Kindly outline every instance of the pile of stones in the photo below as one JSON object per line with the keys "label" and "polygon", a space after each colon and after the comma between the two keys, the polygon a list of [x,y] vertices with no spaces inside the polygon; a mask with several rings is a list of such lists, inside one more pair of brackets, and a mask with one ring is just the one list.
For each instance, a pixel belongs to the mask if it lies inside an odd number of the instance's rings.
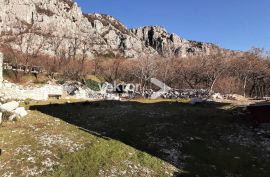
{"label": "pile of stones", "polygon": [[160,97],[166,99],[189,99],[193,98],[208,99],[214,94],[208,90],[202,89],[184,89],[180,90],[174,89],[172,89],[167,92],[163,93],[161,93]]}
{"label": "pile of stones", "polygon": [[19,102],[15,101],[11,101],[3,104],[0,104],[0,123],[1,125],[4,120],[10,121],[14,121],[20,118],[21,118],[25,117],[28,113],[25,109],[24,107],[19,107]]}

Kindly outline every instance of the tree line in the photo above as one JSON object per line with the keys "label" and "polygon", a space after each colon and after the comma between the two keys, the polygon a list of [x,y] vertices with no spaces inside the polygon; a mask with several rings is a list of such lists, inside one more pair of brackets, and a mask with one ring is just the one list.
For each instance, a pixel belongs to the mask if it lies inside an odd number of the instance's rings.
{"label": "tree line", "polygon": [[[5,56],[5,60],[12,63],[43,67],[46,71],[48,78],[55,78],[55,74],[59,74],[66,79],[77,80],[83,79],[88,75],[94,75],[104,79],[104,81],[111,82],[115,81],[122,82],[139,83],[143,89],[148,89],[152,87],[150,83],[150,78],[157,78],[173,88],[182,89],[206,89],[217,92],[224,93],[234,93],[252,97],[262,97],[270,95],[270,55],[266,50],[254,48],[247,52],[228,56],[222,53],[218,53],[213,55],[179,58],[174,58],[149,57],[134,59],[127,59],[116,57],[98,57],[91,60],[87,54],[95,44],[96,39],[90,37],[86,40],[82,40],[76,36],[69,40],[69,46],[63,47],[63,38],[52,36],[48,34],[40,34],[36,29],[34,33],[32,26],[18,33],[16,36],[4,34],[0,39],[1,49]],[[49,47],[51,51],[51,55],[45,55],[41,52]]]}

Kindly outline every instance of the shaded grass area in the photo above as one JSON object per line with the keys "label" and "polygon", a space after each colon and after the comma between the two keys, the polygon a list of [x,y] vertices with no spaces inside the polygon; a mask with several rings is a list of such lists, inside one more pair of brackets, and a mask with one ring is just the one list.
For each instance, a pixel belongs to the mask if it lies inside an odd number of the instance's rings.
{"label": "shaded grass area", "polygon": [[[250,144],[245,146],[239,142],[232,142],[227,139],[233,136],[239,136],[243,130],[253,131],[245,121],[243,122],[236,119],[231,110],[227,110],[228,105],[213,103],[198,105],[189,105],[184,103],[175,101],[171,102],[167,101],[163,102],[145,100],[137,102],[87,102],[64,104],[53,104],[47,105],[33,106],[30,108],[61,119],[64,121],[77,126],[82,130],[95,137],[101,138],[101,142],[94,145],[90,148],[65,157],[61,166],[56,169],[53,175],[60,176],[104,176],[116,173],[116,176],[170,176],[170,171],[164,163],[167,162],[178,168],[182,172],[175,172],[174,176],[263,176],[267,177],[270,173],[270,168],[269,152],[254,144]],[[127,150],[123,144],[133,147],[131,151]],[[139,172],[133,171],[140,168]],[[134,154],[131,158],[128,154]]]}
{"label": "shaded grass area", "polygon": [[[13,123],[9,122],[5,122],[0,128],[0,148],[2,151],[0,158],[0,176],[63,176],[67,177],[72,176],[84,176],[88,177],[103,176],[108,176],[114,174],[117,176],[171,176],[175,169],[174,167],[158,158],[129,146],[119,141],[105,137],[94,132],[90,133],[88,130],[77,127],[48,114],[44,114],[39,111],[32,110],[28,116]],[[51,100],[44,102],[37,102],[29,100],[26,104],[20,105],[25,107],[38,106],[45,106],[56,103],[56,107],[60,107],[71,102],[76,105],[78,100]],[[69,113],[70,109],[64,112],[75,119],[77,116]]]}

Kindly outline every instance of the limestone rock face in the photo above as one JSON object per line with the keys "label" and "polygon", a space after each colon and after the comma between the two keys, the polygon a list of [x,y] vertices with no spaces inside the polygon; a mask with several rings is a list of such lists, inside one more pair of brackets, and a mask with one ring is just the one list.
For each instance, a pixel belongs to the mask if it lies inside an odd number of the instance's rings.
{"label": "limestone rock face", "polygon": [[163,27],[157,26],[147,26],[145,27],[134,29],[129,30],[134,34],[141,40],[144,42],[147,47],[151,47],[155,49],[159,54],[165,57],[178,56],[182,57],[191,56],[209,55],[211,53],[219,52],[220,48],[213,44],[199,42],[186,40],[187,39],[182,38],[175,34],[168,33]]}
{"label": "limestone rock face", "polygon": [[123,25],[117,20],[111,16],[99,14],[83,14],[81,10],[76,3],[71,0],[0,0],[0,33],[3,35],[13,35],[15,36],[22,35],[21,41],[17,41],[13,43],[13,47],[19,49],[23,52],[31,46],[30,50],[34,51],[39,50],[47,54],[53,55],[57,55],[61,52],[65,51],[66,54],[77,55],[83,53],[82,48],[87,49],[86,53],[88,57],[105,56],[113,57],[117,56],[121,57],[132,58],[157,54],[154,49],[145,47],[143,43]]}
{"label": "limestone rock face", "polygon": [[2,38],[14,37],[10,41],[12,47],[22,52],[33,53],[39,53],[48,54],[52,56],[86,56],[89,58],[94,58],[99,56],[114,57],[136,58],[150,56],[160,55],[166,57],[181,56],[181,57],[197,55],[207,55],[212,52],[220,50],[216,45],[204,43],[189,41],[174,34],[170,34],[163,28],[155,26],[146,27],[130,30],[119,21],[112,16],[101,14],[84,14],[76,3],[71,0],[0,0],[0,43]]}

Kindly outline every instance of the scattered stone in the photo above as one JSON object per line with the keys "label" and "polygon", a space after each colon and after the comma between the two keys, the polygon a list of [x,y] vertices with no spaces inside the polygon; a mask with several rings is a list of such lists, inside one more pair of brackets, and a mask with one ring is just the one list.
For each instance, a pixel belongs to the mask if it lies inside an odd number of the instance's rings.
{"label": "scattered stone", "polygon": [[211,99],[215,100],[214,101],[218,100],[222,100],[225,98],[219,93],[214,93],[211,97]]}
{"label": "scattered stone", "polygon": [[78,92],[81,86],[81,83],[77,82],[66,82],[63,86],[65,93],[66,91],[68,95],[74,96],[76,93],[77,90]]}
{"label": "scattered stone", "polygon": [[105,100],[110,100],[113,101],[111,100],[120,101],[121,100],[120,96],[115,94],[109,94],[105,95]]}
{"label": "scattered stone", "polygon": [[241,95],[235,94],[229,94],[225,95],[225,98],[229,100],[240,101],[245,101],[249,100],[245,97]]}
{"label": "scattered stone", "polygon": [[152,96],[151,94],[151,99],[154,99],[161,98],[161,96],[167,94],[164,92],[157,91],[159,92],[153,92]]}
{"label": "scattered stone", "polygon": [[2,115],[3,115],[1,111],[0,114],[0,126],[2,124],[3,120]]}
{"label": "scattered stone", "polygon": [[9,116],[8,120],[11,121],[16,121],[17,119],[17,114],[11,114],[13,115]]}
{"label": "scattered stone", "polygon": [[11,112],[17,108],[19,107],[19,102],[15,101],[11,101],[11,102],[6,103],[0,106],[0,110],[3,111]]}
{"label": "scattered stone", "polygon": [[21,118],[26,116],[28,114],[24,107],[20,107],[18,108],[13,112],[16,114]]}
{"label": "scattered stone", "polygon": [[142,92],[142,96],[144,96],[146,98],[151,98],[152,94],[153,96],[154,91],[151,89],[147,89],[149,90],[145,90],[143,94]]}
{"label": "scattered stone", "polygon": [[160,98],[169,99],[189,99],[194,98],[209,99],[213,93],[212,94],[209,90],[199,89],[179,89],[181,90],[175,89],[168,90],[170,91],[160,93],[161,92],[153,92],[153,90],[147,90],[143,96],[153,97],[151,96],[154,94],[159,93],[159,96]]}

